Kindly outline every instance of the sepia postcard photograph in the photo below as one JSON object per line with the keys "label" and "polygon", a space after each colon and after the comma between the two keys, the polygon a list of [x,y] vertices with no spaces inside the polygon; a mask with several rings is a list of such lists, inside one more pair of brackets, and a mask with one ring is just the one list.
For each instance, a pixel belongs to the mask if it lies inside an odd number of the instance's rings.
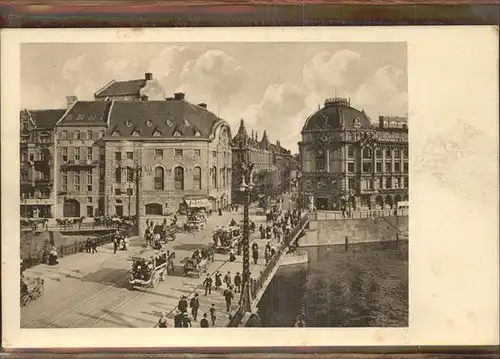
{"label": "sepia postcard photograph", "polygon": [[[485,345],[498,343],[498,231],[498,90],[497,33],[491,28],[437,28],[269,29],[204,29],[122,30],[8,31],[2,33],[2,62],[2,264],[4,346],[84,347],[117,346],[389,345],[452,344],[468,338]],[[441,34],[450,40],[445,51],[437,39]]]}

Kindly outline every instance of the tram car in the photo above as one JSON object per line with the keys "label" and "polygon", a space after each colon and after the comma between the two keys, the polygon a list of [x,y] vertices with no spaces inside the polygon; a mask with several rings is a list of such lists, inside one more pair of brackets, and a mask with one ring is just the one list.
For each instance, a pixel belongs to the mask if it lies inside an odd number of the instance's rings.
{"label": "tram car", "polygon": [[133,262],[129,282],[131,286],[131,289],[140,288],[156,288],[161,280],[161,281],[165,280],[166,276],[174,271],[174,265],[175,253],[164,249],[157,250],[149,249],[128,259]]}
{"label": "tram car", "polygon": [[219,227],[214,231],[213,238],[214,244],[213,242],[214,249],[216,253],[228,253],[231,248],[236,248],[242,239],[242,234],[241,230],[239,226],[229,226],[227,227]]}
{"label": "tram car", "polygon": [[31,300],[35,300],[39,298],[44,292],[44,279],[39,277],[33,278],[26,278],[25,276],[21,276],[21,290],[20,303],[22,307],[25,307]]}

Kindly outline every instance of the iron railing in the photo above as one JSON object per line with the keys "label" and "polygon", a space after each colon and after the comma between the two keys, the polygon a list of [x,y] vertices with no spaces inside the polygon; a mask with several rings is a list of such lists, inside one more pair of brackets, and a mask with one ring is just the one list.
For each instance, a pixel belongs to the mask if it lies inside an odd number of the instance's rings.
{"label": "iron railing", "polygon": [[409,209],[404,208],[399,209],[367,210],[353,211],[350,216],[347,211],[343,213],[340,211],[324,211],[319,210],[312,214],[311,215],[311,220],[329,220],[352,219],[375,218],[395,216],[408,216]]}

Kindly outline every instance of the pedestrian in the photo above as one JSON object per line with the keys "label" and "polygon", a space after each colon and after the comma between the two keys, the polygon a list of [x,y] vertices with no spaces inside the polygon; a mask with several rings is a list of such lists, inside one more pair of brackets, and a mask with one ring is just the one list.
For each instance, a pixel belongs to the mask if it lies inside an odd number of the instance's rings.
{"label": "pedestrian", "polygon": [[223,293],[225,300],[227,313],[231,311],[231,303],[233,298],[234,300],[234,296],[232,290],[232,286],[228,286],[228,288],[224,290],[224,293]]}
{"label": "pedestrian", "polygon": [[216,274],[215,275],[215,287],[217,290],[222,286],[222,282],[221,278],[222,276],[220,272],[220,271],[217,270]]}
{"label": "pedestrian", "polygon": [[228,273],[224,276],[224,280],[223,280],[225,284],[226,284],[228,288],[230,287],[232,283],[231,273],[229,270]]}
{"label": "pedestrian", "polygon": [[191,321],[187,313],[188,312],[184,312],[182,318],[182,326],[183,328],[187,328],[192,326]]}
{"label": "pedestrian", "polygon": [[118,248],[118,239],[116,235],[113,240],[113,244],[114,252],[113,252],[115,255]]}
{"label": "pedestrian", "polygon": [[252,246],[252,254],[254,262],[254,264],[257,264],[259,254],[258,250],[258,246],[257,243],[254,243]]}
{"label": "pedestrian", "polygon": [[178,310],[177,309],[176,314],[174,317],[174,327],[177,328],[182,328],[183,326],[183,314]]}
{"label": "pedestrian", "polygon": [[209,327],[209,323],[207,317],[207,313],[205,313],[204,312],[203,317],[200,322],[200,327],[203,328],[207,328]]}
{"label": "pedestrian", "polygon": [[162,314],[157,324],[157,327],[162,328],[167,328],[167,316],[165,312],[162,312]]}
{"label": "pedestrian", "polygon": [[90,253],[91,251],[91,243],[90,238],[87,238],[85,246],[86,250],[86,253]]}
{"label": "pedestrian", "polygon": [[91,239],[91,253],[94,254],[92,253],[97,253],[97,243],[95,239],[93,239],[95,238]]}
{"label": "pedestrian", "polygon": [[236,257],[233,249],[231,248],[230,252],[229,253],[229,262],[234,262],[236,259]]}
{"label": "pedestrian", "polygon": [[190,303],[191,313],[194,321],[197,321],[197,315],[199,307],[199,302],[198,295],[196,292],[194,296],[191,300]]}
{"label": "pedestrian", "polygon": [[205,287],[205,297],[207,294],[211,294],[212,284],[212,279],[208,273],[203,283]]}
{"label": "pedestrian", "polygon": [[211,306],[209,312],[210,310],[210,314],[212,326],[215,326],[216,320],[216,313],[215,304],[211,304],[213,305]]}
{"label": "pedestrian", "polygon": [[182,296],[178,303],[178,310],[182,313],[187,313],[188,304],[185,296]]}
{"label": "pedestrian", "polygon": [[239,293],[241,290],[241,285],[242,279],[239,272],[237,272],[234,279],[235,291],[237,293]]}

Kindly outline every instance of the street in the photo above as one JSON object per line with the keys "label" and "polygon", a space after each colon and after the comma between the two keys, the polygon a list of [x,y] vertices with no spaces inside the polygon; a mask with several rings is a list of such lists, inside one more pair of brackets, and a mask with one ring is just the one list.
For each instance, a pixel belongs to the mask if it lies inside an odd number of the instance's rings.
{"label": "street", "polygon": [[[130,290],[128,282],[132,262],[126,259],[144,248],[144,240],[140,237],[131,238],[129,251],[118,251],[113,255],[113,243],[99,247],[97,254],[81,253],[59,259],[58,266],[39,265],[25,271],[25,276],[30,277],[42,276],[45,280],[45,294],[21,309],[21,328],[80,328],[103,327],[154,327],[163,311],[168,314],[168,327],[173,327],[173,319],[179,298],[184,294],[189,300],[196,291],[200,297],[200,306],[198,321],[211,305],[215,304],[217,315],[216,326],[224,326],[228,318],[222,293],[225,287],[218,290],[212,289],[212,294],[204,297],[204,289],[202,285],[205,275],[199,278],[185,277],[183,273],[183,259],[191,256],[194,250],[212,243],[212,234],[215,226],[228,225],[233,217],[238,223],[244,215],[241,208],[238,213],[225,211],[221,217],[213,213],[204,229],[193,234],[178,233],[175,241],[168,243],[167,248],[176,253],[175,271],[155,288]],[[236,262],[228,262],[229,256],[225,254],[216,254],[214,263],[210,263],[208,271],[211,275],[218,269],[223,276],[230,270],[233,278],[236,272],[242,272],[242,256],[237,256]],[[264,267],[264,258],[263,251],[266,240],[259,240],[258,231],[250,236],[258,242],[260,253],[258,265],[251,264],[252,276],[257,276]],[[255,207],[250,207],[251,218],[257,226],[265,222],[265,216],[255,216]],[[235,309],[240,295],[236,294],[232,305]],[[193,326],[198,327],[198,323],[193,321]]]}

